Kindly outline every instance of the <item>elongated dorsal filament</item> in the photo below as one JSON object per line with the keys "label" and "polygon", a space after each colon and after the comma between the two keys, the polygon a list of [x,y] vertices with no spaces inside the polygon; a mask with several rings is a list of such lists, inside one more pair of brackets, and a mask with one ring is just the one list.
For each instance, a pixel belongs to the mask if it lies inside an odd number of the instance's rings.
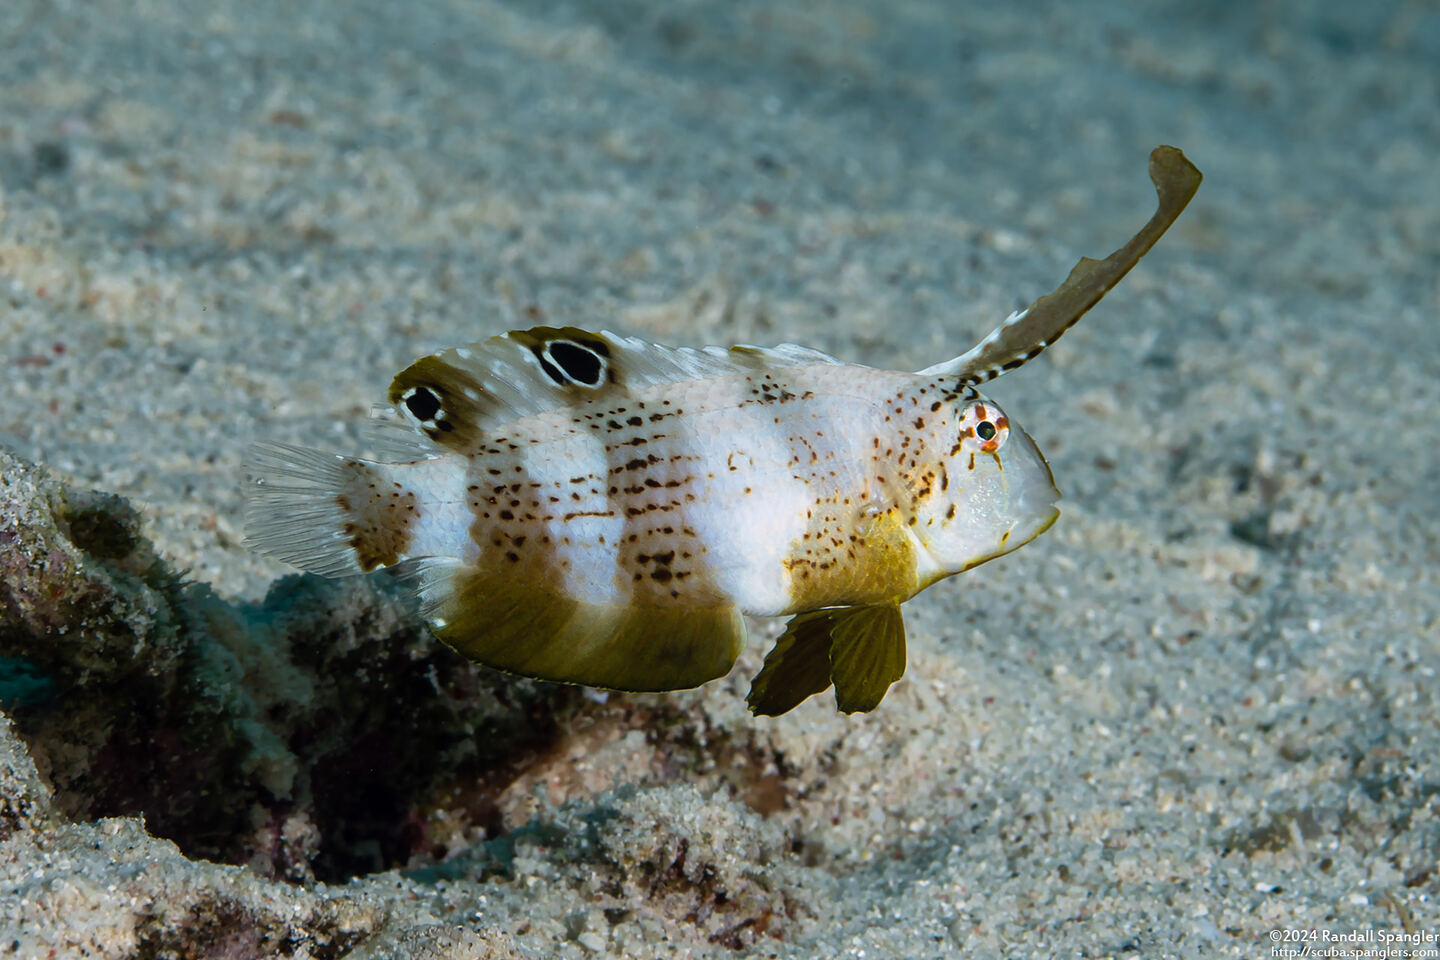
{"label": "elongated dorsal filament", "polygon": [[1160,145],[1150,155],[1149,174],[1157,193],[1157,209],[1148,222],[1122,247],[1103,260],[1082,257],[1058,289],[1011,315],[973,348],[957,358],[922,370],[921,375],[959,375],[965,382],[982,383],[1024,364],[1056,340],[1111,290],[1155,244],[1181,214],[1198,189],[1203,176],[1178,148]]}

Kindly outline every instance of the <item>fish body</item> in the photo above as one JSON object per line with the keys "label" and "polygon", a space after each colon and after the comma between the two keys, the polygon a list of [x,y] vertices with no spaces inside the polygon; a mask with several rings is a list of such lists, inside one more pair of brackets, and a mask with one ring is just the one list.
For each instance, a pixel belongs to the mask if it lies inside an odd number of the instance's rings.
{"label": "fish body", "polygon": [[778,714],[834,684],[840,710],[872,710],[905,668],[902,602],[933,583],[1018,548],[1054,523],[1059,495],[1045,460],[1031,439],[976,385],[1044,346],[1021,312],[961,359],[916,373],[871,369],[801,347],[674,348],[580,328],[533,327],[422,358],[395,376],[388,399],[410,438],[395,457],[365,460],[268,443],[252,448],[246,528],[255,548],[309,570],[333,576],[398,566],[415,580],[424,614],[437,636],[477,662],[530,676],[626,690],[667,690],[695,686],[727,673],[744,644],[744,615],[793,617],[753,684],[749,702],[756,713]]}

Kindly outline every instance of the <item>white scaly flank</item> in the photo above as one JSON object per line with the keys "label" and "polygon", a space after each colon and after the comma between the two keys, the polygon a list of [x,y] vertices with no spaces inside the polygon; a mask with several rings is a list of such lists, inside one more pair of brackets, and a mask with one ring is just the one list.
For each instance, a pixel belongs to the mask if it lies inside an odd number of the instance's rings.
{"label": "white scaly flank", "polygon": [[514,422],[470,467],[469,482],[479,487],[473,507],[493,549],[550,551],[568,594],[590,603],[625,604],[637,599],[689,601],[719,597],[754,615],[776,615],[796,608],[795,591],[787,561],[827,504],[859,521],[863,510],[905,486],[897,471],[876,464],[875,440],[886,419],[881,397],[910,375],[828,364],[651,386],[622,400],[589,402]]}

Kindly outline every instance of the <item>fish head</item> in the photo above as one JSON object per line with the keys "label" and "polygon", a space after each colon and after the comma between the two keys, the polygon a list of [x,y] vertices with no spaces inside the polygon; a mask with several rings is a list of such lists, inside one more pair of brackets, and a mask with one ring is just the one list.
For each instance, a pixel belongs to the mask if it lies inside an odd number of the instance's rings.
{"label": "fish head", "polygon": [[934,579],[958,573],[1019,548],[1047,530],[1060,514],[1056,502],[1061,498],[1048,464],[1030,436],[1007,416],[1000,406],[971,388],[953,401],[953,409],[946,426],[948,443],[926,495],[919,504],[914,531],[935,564]]}

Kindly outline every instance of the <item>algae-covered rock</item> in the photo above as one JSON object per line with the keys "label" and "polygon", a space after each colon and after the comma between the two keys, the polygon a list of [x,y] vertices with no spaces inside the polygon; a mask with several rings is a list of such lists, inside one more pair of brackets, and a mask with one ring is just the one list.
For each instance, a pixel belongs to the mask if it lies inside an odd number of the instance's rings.
{"label": "algae-covered rock", "polygon": [[185,650],[169,594],[179,586],[178,578],[164,567],[140,532],[140,515],[120,498],[102,493],[74,491],[59,484],[44,471],[24,463],[0,447],[0,655],[27,658],[62,682],[117,682],[134,675],[160,676],[173,669]]}
{"label": "algae-covered rock", "polygon": [[49,789],[41,779],[27,750],[15,733],[13,724],[8,717],[0,712],[0,843],[15,835],[31,830],[49,819],[52,807],[52,797]]}
{"label": "algae-covered rock", "polygon": [[74,491],[0,448],[0,705],[9,708],[59,811],[78,819],[143,813],[150,829],[195,856],[253,865],[262,874],[300,880],[375,871],[428,854],[426,815],[443,785],[484,771],[551,733],[553,708],[570,694],[474,667],[429,637],[406,601],[383,577],[330,581],[312,577],[286,577],[257,605],[232,605],[201,584],[188,583],[154,554],[134,509],[111,495]]}

